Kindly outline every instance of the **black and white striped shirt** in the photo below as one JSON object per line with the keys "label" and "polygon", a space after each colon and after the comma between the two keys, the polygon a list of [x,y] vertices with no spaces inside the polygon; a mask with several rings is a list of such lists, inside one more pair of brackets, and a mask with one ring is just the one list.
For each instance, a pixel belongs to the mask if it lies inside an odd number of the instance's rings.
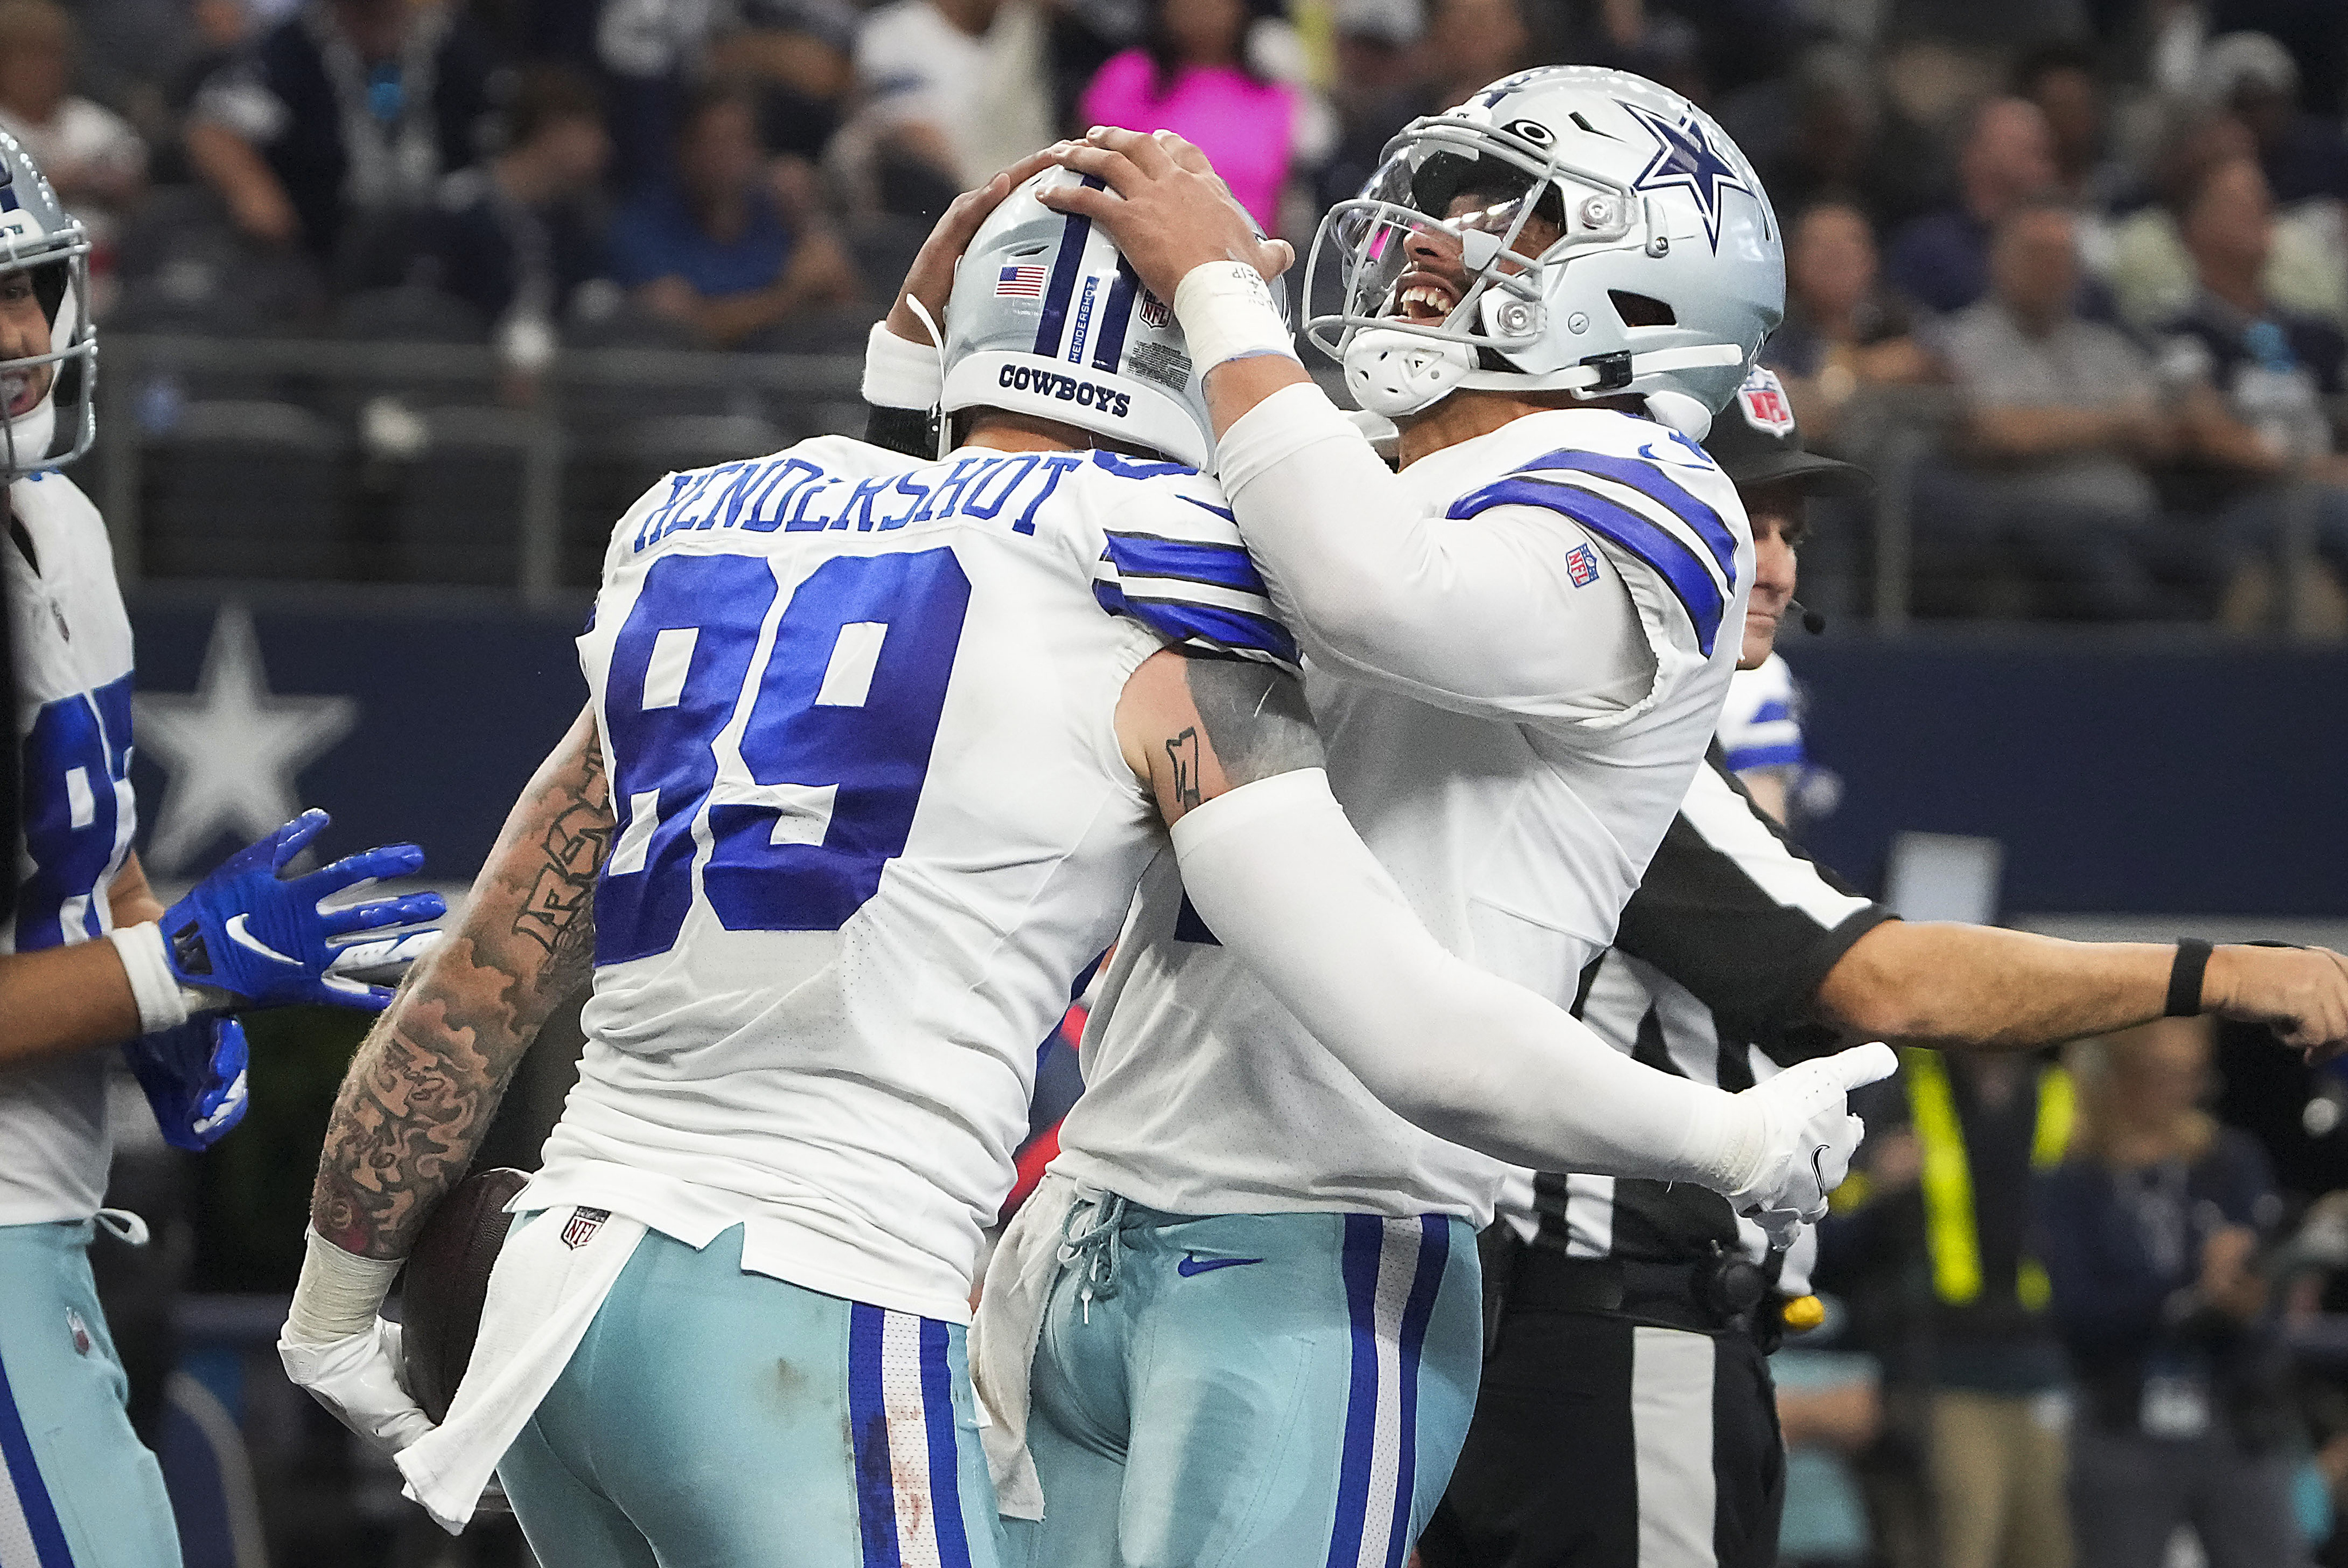
{"label": "black and white striped shirt", "polygon": [[[1838,1049],[1847,1041],[1809,1017],[1811,999],[1828,972],[1859,938],[1892,914],[1853,892],[1795,845],[1736,784],[1715,747],[1622,916],[1614,946],[1585,970],[1576,1011],[1603,1039],[1649,1066],[1735,1092],[1800,1060]],[[1545,1173],[1510,1194],[1510,1222],[1577,1256],[1694,1263],[1712,1256],[1715,1244],[1766,1263],[1766,1246],[1758,1226],[1739,1220],[1719,1195],[1692,1184]],[[1782,1265],[1780,1289],[1805,1289],[1811,1247],[1807,1238]]]}

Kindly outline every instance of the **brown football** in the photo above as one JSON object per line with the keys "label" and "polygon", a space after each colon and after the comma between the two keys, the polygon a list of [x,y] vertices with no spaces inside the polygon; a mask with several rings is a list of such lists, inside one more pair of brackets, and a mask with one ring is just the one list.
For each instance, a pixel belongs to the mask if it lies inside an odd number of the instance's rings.
{"label": "brown football", "polygon": [[470,1359],[491,1272],[511,1224],[504,1205],[529,1183],[529,1173],[500,1167],[473,1173],[443,1199],[429,1217],[406,1265],[402,1284],[404,1372],[409,1393],[435,1423],[444,1420]]}

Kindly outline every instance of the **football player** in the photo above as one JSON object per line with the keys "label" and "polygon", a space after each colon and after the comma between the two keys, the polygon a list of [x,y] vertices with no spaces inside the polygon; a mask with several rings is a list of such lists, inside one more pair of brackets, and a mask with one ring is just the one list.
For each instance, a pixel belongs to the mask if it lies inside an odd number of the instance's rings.
{"label": "football player", "polygon": [[[953,277],[942,351],[913,373],[940,382],[953,450],[932,461],[835,436],[663,481],[619,521],[582,658],[592,702],[518,804],[450,941],[407,988],[352,1066],[322,1156],[304,1274],[281,1346],[290,1374],[359,1430],[395,1448],[414,1495],[456,1529],[495,1470],[540,1557],[561,1564],[762,1562],[787,1541],[795,1562],[993,1563],[997,1518],[964,1367],[963,1329],[982,1234],[1008,1192],[1040,1039],[1155,861],[1177,862],[1197,907],[1375,1090],[1447,1133],[1500,1152],[1571,1146],[1605,1166],[1693,1181],[1787,1211],[1815,1207],[1857,1138],[1842,1091],[1890,1065],[1879,1046],[1747,1101],[1678,1082],[1606,1050],[1560,1010],[1443,952],[1344,823],[1291,667],[1294,653],[1202,463],[1208,419],[1179,337],[1112,246],[998,179],[950,212],[917,279]],[[435,1430],[399,1388],[398,1347],[376,1308],[431,1204],[461,1173],[514,1063],[551,1006],[592,972],[582,1072],[497,1262],[473,1358],[445,1423]]]}
{"label": "football player", "polygon": [[100,1211],[110,1159],[106,1087],[109,1049],[121,1048],[171,1143],[201,1150],[232,1128],[246,1109],[245,1044],[232,1010],[307,1001],[379,1009],[390,993],[344,975],[354,965],[394,966],[417,940],[335,946],[332,938],[438,915],[438,897],[421,895],[321,913],[320,901],[375,877],[412,874],[423,861],[412,845],[376,849],[290,881],[277,872],[328,825],[314,811],[232,858],[168,910],[152,894],[131,845],[137,819],[130,783],[132,641],[100,516],[61,468],[87,452],[93,437],[94,329],[88,317],[88,239],[16,141],[0,134],[0,466],[7,476],[6,536],[0,547],[16,673],[7,712],[22,763],[23,818],[9,828],[7,873],[16,891],[14,920],[0,923],[0,1543],[23,1542],[32,1563],[148,1566],[179,1562],[178,1538],[160,1471],[126,1416],[127,1380],[98,1302],[87,1255],[98,1219],[134,1243],[145,1237],[139,1216]]}
{"label": "football player", "polygon": [[[1306,376],[1207,162],[1180,138],[1101,128],[1057,159],[1088,182],[1045,192],[1046,204],[1112,236],[1150,292],[1169,302],[1205,384],[1220,477],[1253,558],[1306,655],[1334,794],[1419,916],[1451,951],[1563,1007],[1613,927],[1704,754],[1738,649],[1754,548],[1734,488],[1696,445],[1783,312],[1780,234],[1750,165],[1712,121],[1677,95],[1620,71],[1550,67],[1519,74],[1399,133],[1364,193],[1323,219],[1305,292],[1330,308],[1308,325],[1365,407],[1399,425],[1397,475]],[[1505,1167],[1396,1116],[1324,1050],[1224,925],[1161,864],[1120,938],[1085,1046],[1086,1092],[1062,1127],[1054,1183],[1030,1201],[993,1263],[980,1354],[1004,1502],[1020,1553],[1051,1565],[1398,1563],[1439,1494],[1468,1426],[1481,1352],[1474,1229],[1489,1220]]]}

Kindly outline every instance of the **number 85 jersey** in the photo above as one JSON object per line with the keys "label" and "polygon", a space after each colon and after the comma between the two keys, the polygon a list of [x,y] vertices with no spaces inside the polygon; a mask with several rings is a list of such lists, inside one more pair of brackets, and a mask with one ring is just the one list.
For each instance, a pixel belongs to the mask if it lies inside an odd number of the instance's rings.
{"label": "number 85 jersey", "polygon": [[819,438],[774,456],[668,477],[620,521],[582,657],[611,773],[615,834],[596,894],[596,967],[581,1077],[521,1208],[579,1204],[620,1212],[697,1246],[741,1222],[746,1267],[830,1294],[950,1321],[963,1319],[980,1238],[1010,1188],[1037,1047],[1066,1007],[1075,976],[1112,940],[1138,876],[1167,840],[1114,734],[1114,708],[1133,669],[1170,642],[1291,663],[1294,661],[1217,489],[1187,468],[1097,453],[961,451],[932,464],[842,438]]}

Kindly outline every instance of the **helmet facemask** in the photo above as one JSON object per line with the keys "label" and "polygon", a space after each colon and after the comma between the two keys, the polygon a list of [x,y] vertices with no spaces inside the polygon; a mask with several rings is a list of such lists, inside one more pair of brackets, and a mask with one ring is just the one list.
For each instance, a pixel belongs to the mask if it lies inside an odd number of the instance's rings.
{"label": "helmet facemask", "polygon": [[[88,453],[94,438],[95,338],[88,313],[88,241],[76,228],[65,246],[49,251],[37,261],[11,265],[0,242],[0,290],[20,276],[28,278],[49,333],[46,352],[0,359],[0,466],[11,477],[61,467]],[[23,385],[36,376],[49,381],[37,402],[19,415],[8,415]],[[0,215],[0,224],[17,214]]]}
{"label": "helmet facemask", "polygon": [[[1620,182],[1560,161],[1552,150],[1513,130],[1454,125],[1438,118],[1416,122],[1358,197],[1334,206],[1317,233],[1307,268],[1306,300],[1314,305],[1334,294],[1337,309],[1310,317],[1305,334],[1318,348],[1341,361],[1353,336],[1365,330],[1396,330],[1428,341],[1506,355],[1536,347],[1546,335],[1550,276],[1581,251],[1616,245],[1628,234],[1638,208],[1633,193]],[[1468,284],[1442,321],[1412,319],[1402,311],[1397,286],[1412,268],[1413,238],[1432,233],[1456,243]],[[1537,219],[1558,236],[1537,252],[1528,252],[1525,241]]]}

